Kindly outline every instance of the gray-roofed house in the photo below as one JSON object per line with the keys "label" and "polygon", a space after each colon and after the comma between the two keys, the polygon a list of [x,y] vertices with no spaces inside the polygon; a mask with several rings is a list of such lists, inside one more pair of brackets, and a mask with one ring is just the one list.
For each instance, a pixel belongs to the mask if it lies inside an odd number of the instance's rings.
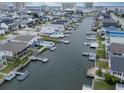
{"label": "gray-roofed house", "polygon": [[119,78],[123,79],[124,81],[124,56],[115,55],[111,55],[110,60],[110,73],[118,77]]}
{"label": "gray-roofed house", "polygon": [[108,18],[104,18],[100,21],[102,21],[102,26],[105,27],[113,26],[117,28],[121,28],[121,24],[120,26],[114,19]]}
{"label": "gray-roofed house", "polygon": [[28,47],[27,43],[22,42],[24,43],[17,42],[9,41],[8,42],[0,46],[0,54],[3,54],[8,57],[14,57],[14,56],[18,57],[23,55],[26,51],[29,46]]}
{"label": "gray-roofed house", "polygon": [[12,40],[11,41],[23,43],[27,43],[27,45],[32,45],[37,42],[40,38],[40,37],[33,35],[19,35]]}
{"label": "gray-roofed house", "polygon": [[108,51],[112,54],[117,55],[124,55],[124,44],[116,43],[111,43],[110,46],[110,51]]}

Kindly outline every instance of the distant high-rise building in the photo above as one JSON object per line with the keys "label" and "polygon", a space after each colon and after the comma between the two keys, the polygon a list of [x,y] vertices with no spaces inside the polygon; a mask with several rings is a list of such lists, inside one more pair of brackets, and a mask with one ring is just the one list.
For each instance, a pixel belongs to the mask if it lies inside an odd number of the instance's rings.
{"label": "distant high-rise building", "polygon": [[62,10],[69,9],[67,8],[72,9],[76,8],[76,3],[72,3],[74,2],[70,3],[62,3],[62,7],[61,5],[62,9]]}
{"label": "distant high-rise building", "polygon": [[25,8],[25,2],[13,2],[14,7],[19,8]]}
{"label": "distant high-rise building", "polygon": [[1,2],[0,3],[0,10],[1,10],[7,7],[6,4],[5,4]]}
{"label": "distant high-rise building", "polygon": [[93,8],[93,2],[86,2],[84,3],[85,7],[86,8]]}

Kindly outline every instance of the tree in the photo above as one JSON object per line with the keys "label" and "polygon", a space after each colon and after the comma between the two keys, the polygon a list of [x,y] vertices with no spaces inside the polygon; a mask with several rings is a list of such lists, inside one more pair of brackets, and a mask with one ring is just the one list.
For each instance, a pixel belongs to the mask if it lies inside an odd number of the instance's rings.
{"label": "tree", "polygon": [[110,74],[111,73],[106,73],[105,76],[105,81],[110,84],[113,85],[121,81],[120,80],[120,79],[116,77],[115,76]]}
{"label": "tree", "polygon": [[19,23],[18,27],[20,30],[22,28],[20,24]]}
{"label": "tree", "polygon": [[96,74],[101,77],[102,77],[102,72],[101,68],[97,70]]}

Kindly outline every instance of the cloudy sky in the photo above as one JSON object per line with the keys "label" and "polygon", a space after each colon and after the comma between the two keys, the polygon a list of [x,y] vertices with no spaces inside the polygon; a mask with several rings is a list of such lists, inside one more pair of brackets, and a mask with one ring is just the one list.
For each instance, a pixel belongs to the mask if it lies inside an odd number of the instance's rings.
{"label": "cloudy sky", "polygon": [[[94,5],[97,6],[124,6],[124,3],[122,2],[95,2]],[[60,3],[52,2],[48,2],[50,3],[45,2],[44,4],[46,4],[50,6],[60,6]],[[44,3],[42,2],[35,2],[37,3],[33,2],[28,2],[27,5],[42,5]],[[76,4],[79,6],[82,6],[83,4],[83,2],[81,2]],[[9,2],[5,4],[10,5],[12,4]]]}
{"label": "cloudy sky", "polygon": [[[100,2],[100,3],[95,2],[94,5],[97,6],[124,6],[124,3],[122,2],[113,2],[115,3],[109,2],[102,2],[104,3]],[[45,1],[45,4],[53,6],[55,5],[56,7],[58,5],[59,7],[60,3],[53,3],[55,2],[51,3],[46,3]],[[77,5],[82,6],[84,4],[81,2],[79,3],[77,3]],[[32,4],[36,5],[40,5],[41,3],[30,3]],[[27,3],[27,4],[31,4],[29,3]]]}

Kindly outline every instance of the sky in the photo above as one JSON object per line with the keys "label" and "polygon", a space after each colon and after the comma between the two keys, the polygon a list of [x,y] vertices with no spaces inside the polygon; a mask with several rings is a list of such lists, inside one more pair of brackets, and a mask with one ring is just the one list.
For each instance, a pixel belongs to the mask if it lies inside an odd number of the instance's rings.
{"label": "sky", "polygon": [[[124,6],[124,3],[122,2],[96,2],[95,1],[94,6]],[[45,2],[44,4],[51,6],[60,6],[60,3],[52,2],[48,2],[50,3]],[[42,5],[44,3],[42,2],[35,2],[37,3],[33,2],[29,2],[25,4],[28,5]],[[81,2],[77,3],[78,6],[82,6],[83,4],[83,2]],[[12,4],[9,2],[5,4],[10,5]]]}
{"label": "sky", "polygon": [[[124,3],[122,2],[95,2],[94,5],[97,6],[124,6]],[[53,3],[55,2],[51,3],[46,3],[45,1],[45,4],[52,6],[60,6],[60,3]],[[37,5],[41,5],[41,3],[36,3],[32,2],[34,3],[27,3],[28,6],[28,4],[31,5],[29,4]],[[80,2],[76,4],[79,6],[82,6],[83,5],[82,1],[80,4]]]}

